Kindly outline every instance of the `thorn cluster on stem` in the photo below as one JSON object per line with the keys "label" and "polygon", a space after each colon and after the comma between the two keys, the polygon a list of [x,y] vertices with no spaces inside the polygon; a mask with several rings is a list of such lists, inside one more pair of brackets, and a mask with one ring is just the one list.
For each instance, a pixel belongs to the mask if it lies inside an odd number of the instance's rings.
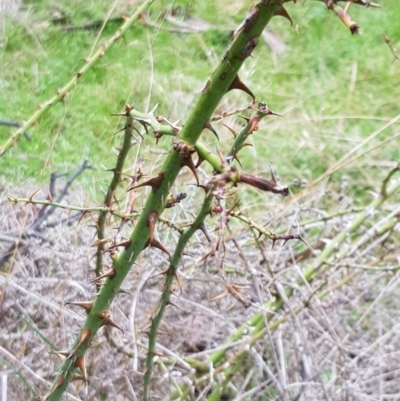
{"label": "thorn cluster on stem", "polygon": [[229,171],[219,174],[215,175],[209,180],[210,184],[215,184],[221,182],[232,182],[234,186],[240,183],[245,183],[260,190],[267,191],[285,196],[289,195],[289,188],[279,183],[279,182],[272,168],[271,169],[271,180],[268,180],[248,174],[242,173],[237,170],[233,165]]}

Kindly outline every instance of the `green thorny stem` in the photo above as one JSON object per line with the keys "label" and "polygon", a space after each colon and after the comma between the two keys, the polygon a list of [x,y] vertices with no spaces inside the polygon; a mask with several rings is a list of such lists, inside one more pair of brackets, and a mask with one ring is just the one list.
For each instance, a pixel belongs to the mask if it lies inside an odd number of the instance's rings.
{"label": "green thorny stem", "polygon": [[[257,109],[251,105],[246,109],[250,108],[257,111],[251,118],[246,118],[248,121],[239,133],[228,127],[235,136],[235,139],[226,159],[209,149],[202,141],[198,140],[193,148],[186,146],[187,152],[196,151],[199,157],[197,164],[198,167],[204,159],[212,166],[215,171],[222,174],[213,177],[210,181],[211,185],[221,181],[230,181],[235,185],[240,182],[245,183],[259,189],[287,196],[289,193],[288,187],[280,184],[271,167],[271,179],[270,181],[243,173],[238,172],[236,168],[232,165],[234,158],[240,164],[237,154],[246,145],[245,141],[252,133],[258,129],[259,122],[267,115],[281,115],[270,110],[265,103],[259,102]],[[163,136],[178,136],[181,131],[181,127],[167,122],[167,124],[161,124],[160,121],[167,121],[163,116],[156,116],[152,113],[145,114],[132,108],[129,113],[130,117],[139,122],[145,127],[150,127],[157,141]],[[194,164],[188,163],[186,158],[186,165],[195,170]],[[181,147],[186,142],[176,142],[177,146]],[[244,88],[244,84],[240,81],[240,89]],[[208,128],[215,132],[211,125],[207,125]],[[247,87],[245,93],[251,93]],[[239,80],[235,80],[236,85]]]}
{"label": "green thorny stem", "polygon": [[[205,220],[211,209],[214,196],[213,191],[216,185],[209,185],[207,189],[208,193],[200,210],[191,226],[181,235],[174,253],[171,258],[169,268],[165,273],[166,277],[163,290],[156,313],[152,320],[149,335],[148,351],[146,361],[146,369],[144,377],[144,386],[143,401],[149,401],[151,392],[151,379],[153,370],[157,336],[159,327],[165,311],[166,307],[170,304],[171,290],[174,279],[183,252],[194,233],[203,225]],[[228,159],[236,158],[238,153],[248,136],[252,134],[257,127],[260,120],[268,114],[275,114],[268,109],[262,102],[256,113],[242,129],[236,137],[231,149],[228,154]],[[151,117],[140,113],[136,113],[137,118],[140,114],[142,120],[145,119],[156,133],[156,138],[162,127]],[[221,165],[221,160],[219,160],[219,164],[213,167],[219,172],[223,172]],[[173,135],[173,131],[165,130],[164,135]],[[204,144],[199,147],[204,149]],[[209,160],[205,154],[206,160]]]}
{"label": "green thorny stem", "polygon": [[153,0],[145,0],[141,6],[137,8],[136,12],[132,16],[127,19],[111,38],[102,45],[95,54],[85,59],[86,64],[82,67],[64,87],[56,90],[56,95],[41,105],[39,109],[25,122],[21,125],[17,131],[13,133],[9,139],[0,148],[0,157],[11,147],[19,141],[24,132],[25,132],[48,111],[56,104],[64,100],[70,90],[77,85],[81,77],[85,75],[106,53],[128,30],[138,19],[143,12],[155,1]]}
{"label": "green thorny stem", "polygon": [[210,190],[204,201],[203,205],[197,215],[195,220],[191,225],[180,237],[174,252],[171,258],[168,270],[165,272],[166,276],[164,287],[159,303],[158,309],[152,320],[151,324],[146,362],[146,369],[144,377],[144,381],[143,400],[146,401],[150,400],[151,380],[153,370],[156,341],[158,330],[166,308],[170,303],[171,292],[172,286],[182,254],[187,244],[190,239],[203,223],[211,208],[214,197],[211,190]]}
{"label": "green thorny stem", "polygon": [[[45,399],[49,401],[59,400],[70,382],[74,377],[75,368],[78,367],[86,380],[84,365],[85,352],[99,329],[104,325],[108,325],[113,323],[110,318],[109,309],[125,278],[139,255],[146,246],[151,244],[151,227],[165,208],[169,192],[182,166],[185,155],[177,149],[173,149],[167,157],[157,177],[151,181],[152,191],[147,199],[142,212],[130,237],[130,244],[115,257],[113,261],[112,272],[106,280],[93,303],[88,309],[88,314],[82,327],[72,346],[67,358],[63,363],[54,381],[49,394]],[[255,4],[251,12],[253,16],[244,21],[231,46],[207,82],[179,136],[179,141],[188,146],[194,146],[222,97],[230,88],[236,77],[245,59],[249,57],[256,46],[260,35],[269,21],[282,6],[283,0],[263,0]],[[125,116],[130,116],[128,111]]]}
{"label": "green thorny stem", "polygon": [[[111,208],[115,192],[121,180],[121,176],[126,158],[132,145],[132,134],[134,127],[134,120],[129,117],[126,120],[122,145],[119,151],[115,168],[112,169],[113,173],[113,177],[109,186],[103,203],[107,208]],[[96,277],[98,277],[103,267],[104,242],[102,241],[105,237],[105,225],[108,214],[107,210],[103,211],[100,211],[97,221],[97,238],[99,242],[96,253],[96,266],[95,271]],[[129,214],[132,211],[128,211]],[[100,288],[98,283],[98,289]]]}

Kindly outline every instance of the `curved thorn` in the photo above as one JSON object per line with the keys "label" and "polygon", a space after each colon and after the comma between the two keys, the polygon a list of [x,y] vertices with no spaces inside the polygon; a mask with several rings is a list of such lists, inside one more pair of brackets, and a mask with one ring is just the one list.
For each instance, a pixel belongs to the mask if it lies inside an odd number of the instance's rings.
{"label": "curved thorn", "polygon": [[168,255],[169,258],[171,256],[167,249],[157,240],[155,239],[154,238],[151,244],[149,241],[147,242],[145,247],[146,247],[150,246],[158,249],[162,251]]}
{"label": "curved thorn", "polygon": [[129,188],[128,187],[128,191],[129,191],[142,187],[147,186],[151,186],[152,188],[153,193],[155,193],[160,187],[163,181],[164,176],[163,172],[160,172],[157,176],[150,179],[142,183]]}
{"label": "curved thorn", "polygon": [[80,371],[82,375],[83,380],[86,382],[87,380],[84,355],[80,355],[82,356],[77,357],[74,364]]}
{"label": "curved thorn", "polygon": [[219,137],[217,133],[213,127],[212,126],[210,122],[211,121],[207,121],[205,125],[204,124],[204,128],[205,128],[209,129],[217,138],[219,142]]}
{"label": "curved thorn", "polygon": [[203,163],[205,159],[200,156],[199,156],[195,167],[196,169]]}
{"label": "curved thorn", "polygon": [[222,124],[233,134],[234,138],[236,138],[238,134],[238,131],[237,131],[225,124]]}
{"label": "curved thorn", "polygon": [[209,235],[208,234],[207,230],[206,230],[204,222],[203,222],[197,226],[197,229],[201,230],[205,236],[208,242],[211,243],[212,243],[212,241]]}
{"label": "curved thorn", "polygon": [[90,283],[94,283],[98,284],[100,283],[102,279],[108,278],[111,279],[115,277],[116,273],[115,267],[111,266],[112,267],[103,274],[88,282]]}
{"label": "curved thorn", "polygon": [[65,305],[69,305],[78,306],[82,307],[88,313],[89,313],[93,305],[94,301],[83,301],[81,302],[69,302],[65,303]]}
{"label": "curved thorn", "polygon": [[235,89],[241,90],[248,94],[248,95],[252,97],[254,103],[255,101],[255,97],[253,93],[251,91],[240,79],[238,75],[236,75],[235,79],[234,79],[229,88],[228,91]]}
{"label": "curved thorn", "polygon": [[90,329],[88,328],[82,328],[80,339],[75,349],[71,352],[69,356],[73,356],[81,345],[88,341],[89,341],[90,338],[92,333]]}
{"label": "curved thorn", "polygon": [[198,173],[195,166],[191,155],[189,155],[182,160],[182,166],[187,166],[192,172],[195,177],[198,186],[199,184],[199,178]]}
{"label": "curved thorn", "polygon": [[283,5],[281,8],[276,11],[274,15],[276,16],[280,16],[286,18],[291,24],[292,27],[293,25],[293,20],[289,13],[288,12]]}
{"label": "curved thorn", "polygon": [[109,247],[106,251],[107,252],[108,252],[117,248],[121,246],[123,246],[126,250],[131,245],[131,241],[129,238],[128,240],[120,242],[121,243],[115,244]]}

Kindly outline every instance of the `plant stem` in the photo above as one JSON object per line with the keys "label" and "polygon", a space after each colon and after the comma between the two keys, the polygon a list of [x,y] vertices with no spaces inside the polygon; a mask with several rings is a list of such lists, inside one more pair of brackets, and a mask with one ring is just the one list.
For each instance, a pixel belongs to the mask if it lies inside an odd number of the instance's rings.
{"label": "plant stem", "polygon": [[56,104],[64,99],[68,93],[74,86],[78,84],[79,80],[83,76],[96,64],[98,60],[104,56],[108,49],[109,49],[118,41],[137,20],[142,13],[152,4],[154,0],[145,0],[141,6],[137,8],[136,12],[128,19],[124,23],[110,39],[101,46],[93,56],[86,58],[86,63],[62,89],[57,90],[57,94],[42,105],[40,107],[26,122],[22,123],[17,131],[13,133],[9,139],[0,148],[0,156],[2,156],[7,150],[18,142],[26,131]]}
{"label": "plant stem", "polygon": [[[72,346],[70,355],[61,366],[60,370],[54,381],[53,386],[46,400],[51,401],[59,400],[72,378],[76,361],[82,360],[89,345],[97,332],[105,323],[103,316],[109,311],[111,303],[117,294],[125,278],[139,255],[149,242],[151,226],[148,219],[152,216],[159,216],[165,208],[169,192],[182,166],[184,156],[174,149],[167,157],[158,176],[158,182],[153,181],[152,191],[149,195],[142,212],[130,237],[130,245],[119,253],[113,262],[114,275],[106,279],[90,310],[82,327]],[[281,0],[274,0],[267,3],[263,0],[257,3],[252,9],[258,12],[250,27],[244,21],[245,27],[236,37],[230,48],[207,82],[179,136],[179,141],[185,143],[189,146],[194,146],[222,97],[229,89],[245,59],[250,56],[257,43],[258,38],[269,21],[281,6]]]}
{"label": "plant stem", "polygon": [[129,214],[125,214],[118,211],[105,206],[93,207],[81,207],[70,205],[66,205],[61,203],[48,201],[49,200],[36,200],[28,198],[20,198],[8,197],[9,201],[16,203],[35,204],[49,206],[62,209],[69,211],[79,211],[83,213],[99,212],[100,213],[109,213],[117,217],[130,219],[138,217],[140,215],[136,212]]}
{"label": "plant stem", "polygon": [[201,209],[197,215],[195,220],[191,225],[180,237],[174,252],[171,258],[168,270],[165,272],[166,276],[164,287],[156,314],[152,320],[149,337],[148,351],[146,361],[146,371],[144,377],[144,386],[143,401],[149,401],[150,399],[151,380],[153,368],[154,355],[156,344],[156,340],[160,323],[164,314],[166,307],[170,304],[171,290],[174,279],[177,275],[177,269],[183,252],[194,233],[198,230],[200,225],[203,224],[206,217],[210,211],[213,199],[212,191],[211,190],[205,199]]}
{"label": "plant stem", "polygon": [[[216,186],[210,186],[202,207],[191,226],[181,236],[170,262],[170,266],[166,272],[166,279],[157,312],[152,321],[149,338],[148,352],[146,362],[146,371],[144,377],[144,388],[143,401],[150,401],[151,380],[153,369],[156,340],[159,327],[166,308],[170,301],[171,290],[181,256],[190,239],[203,223],[206,217],[210,211],[214,197],[213,192]],[[253,126],[252,122],[257,121],[257,124],[267,113],[257,109],[257,112],[249,122],[245,125],[237,136],[231,149],[228,155],[237,155],[250,132],[250,130]],[[222,172],[226,170],[222,167],[222,161],[217,162],[217,156],[211,154],[205,155],[205,146],[198,142],[195,147],[200,156],[209,161],[217,171]],[[159,127],[153,122],[150,124],[156,133]],[[152,120],[152,116],[147,117],[143,115],[148,121]]]}
{"label": "plant stem", "polygon": [[[126,120],[125,126],[122,146],[118,154],[117,162],[115,167],[113,170],[113,177],[106,193],[104,201],[104,205],[110,210],[115,192],[121,180],[121,176],[124,166],[126,158],[131,147],[133,126],[135,121],[129,117]],[[105,237],[105,225],[108,213],[108,210],[101,210],[99,214],[97,222],[97,238],[99,242],[96,253],[96,266],[95,271],[96,277],[98,277],[103,267],[104,242],[102,241]]]}

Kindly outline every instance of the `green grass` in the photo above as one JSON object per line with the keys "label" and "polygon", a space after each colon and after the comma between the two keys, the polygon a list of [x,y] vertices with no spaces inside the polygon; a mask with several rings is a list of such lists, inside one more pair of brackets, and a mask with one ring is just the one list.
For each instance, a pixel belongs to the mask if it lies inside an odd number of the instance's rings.
{"label": "green grass", "polygon": [[[398,0],[386,0],[382,9],[351,7],[351,15],[361,26],[363,35],[352,36],[338,18],[323,5],[312,1],[289,6],[297,30],[282,18],[275,18],[269,27],[291,47],[283,54],[276,57],[262,41],[251,59],[246,62],[241,77],[260,100],[264,100],[273,110],[284,114],[285,118],[274,117],[263,120],[259,130],[249,140],[254,145],[243,150],[240,158],[245,171],[261,174],[268,172],[267,161],[273,165],[285,183],[290,184],[293,179],[312,181],[374,131],[400,112],[400,62],[393,63],[394,58],[381,36],[386,32],[395,46],[400,40],[400,23],[396,8]],[[124,104],[136,99],[137,108],[143,110],[158,103],[157,112],[173,121],[180,119],[184,122],[196,94],[229,44],[231,31],[242,19],[251,2],[201,1],[154,1],[150,15],[152,21],[161,23],[165,10],[173,9],[178,19],[199,18],[209,23],[211,27],[207,33],[183,34],[147,26],[139,21],[82,80],[63,105],[59,103],[29,131],[33,141],[23,140],[1,159],[2,173],[9,182],[17,183],[31,177],[46,182],[51,171],[69,171],[86,157],[98,170],[84,174],[94,192],[110,178],[101,170],[101,165],[112,166],[115,158],[111,148],[118,145],[119,137],[114,135],[123,122],[109,114],[121,110]],[[60,11],[76,25],[104,19],[112,2],[73,2],[60,5],[50,0],[27,2],[18,19],[6,18],[0,39],[1,71],[0,119],[26,120],[39,105],[51,97],[56,89],[63,86],[83,64],[82,59],[89,54],[96,40],[98,29],[63,32],[60,27],[49,23],[54,10]],[[400,151],[395,139],[336,173],[330,183],[335,188],[340,184],[342,174],[349,176],[350,185],[361,195],[370,189],[376,189],[377,182],[386,174],[388,163],[400,160]],[[243,106],[249,101],[247,95],[234,91],[226,96],[221,109]],[[387,129],[363,149],[367,149],[397,133],[398,124]],[[220,134],[222,151],[228,150],[230,134],[227,129],[218,123],[214,125]],[[147,158],[158,157],[149,151],[156,150],[154,138],[147,137],[141,153]],[[97,43],[103,43],[120,25],[111,21],[106,27]],[[4,142],[13,130],[0,126],[0,143]],[[215,147],[217,142],[210,132],[204,131],[204,141]],[[239,129],[241,119],[230,118],[225,122]],[[160,147],[166,150],[170,145],[170,138],[161,140]],[[350,86],[352,74],[355,78],[352,92]]]}

